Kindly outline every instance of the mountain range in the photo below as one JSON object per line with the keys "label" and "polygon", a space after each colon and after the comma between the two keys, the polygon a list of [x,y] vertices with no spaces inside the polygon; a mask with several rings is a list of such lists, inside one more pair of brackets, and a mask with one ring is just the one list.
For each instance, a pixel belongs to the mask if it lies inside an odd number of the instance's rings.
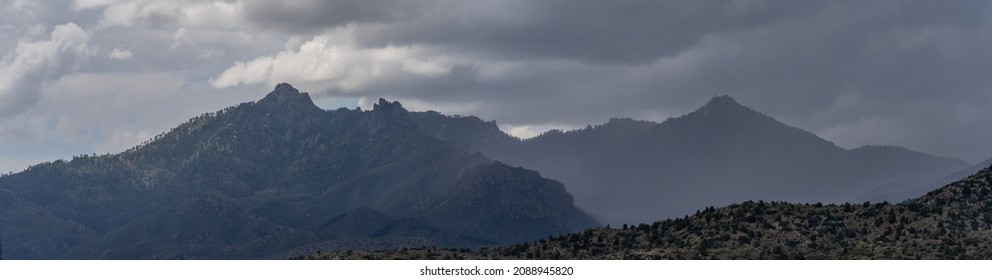
{"label": "mountain range", "polygon": [[[828,211],[831,221],[878,215],[879,211],[905,211],[904,206],[859,204],[867,200],[904,201],[984,168],[956,159],[929,155],[899,147],[871,146],[847,150],[804,130],[790,126],[740,104],[728,96],[715,97],[698,110],[660,123],[623,118],[573,131],[553,130],[524,141],[505,134],[496,123],[471,116],[448,116],[435,111],[409,112],[398,103],[379,99],[370,110],[346,109],[325,110],[315,106],[308,94],[283,83],[260,99],[200,115],[138,146],[117,154],[87,155],[34,165],[22,172],[0,176],[0,233],[4,259],[225,259],[286,258],[316,253],[442,247],[475,248],[496,246],[504,257],[623,257],[690,256],[622,251],[537,251],[527,242],[558,235],[542,243],[562,246],[591,237],[587,234],[603,229],[601,239],[622,244],[684,249],[677,240],[699,240],[697,236],[667,229],[720,218],[758,215],[793,229],[802,219],[771,215],[791,211],[806,215]],[[607,239],[625,232],[608,228],[567,235],[601,225],[635,224],[658,221],[638,239]],[[810,206],[762,201],[787,201],[795,203],[850,203],[843,206]],[[952,223],[955,217],[913,216],[930,222]],[[862,220],[839,227],[865,226]],[[909,204],[930,205],[926,198]],[[762,246],[779,244],[768,240]]]}
{"label": "mountain range", "polygon": [[436,112],[413,113],[413,119],[427,134],[439,139],[461,143],[494,159],[533,170],[564,183],[575,197],[577,205],[606,223],[614,224],[647,222],[686,215],[708,206],[719,206],[749,200],[758,200],[821,203],[859,202],[883,199],[898,202],[941,186],[932,184],[929,189],[905,182],[930,182],[971,166],[961,159],[934,156],[894,146],[868,146],[852,149],[844,149],[809,132],[785,124],[740,104],[730,96],[717,96],[697,110],[660,123],[615,117],[604,124],[571,131],[553,130],[529,139],[521,140],[502,133],[494,122],[485,122],[475,117],[446,116]]}
{"label": "mountain range", "polygon": [[370,110],[324,110],[314,105],[308,94],[282,83],[260,100],[198,116],[147,142],[118,154],[83,156],[34,165],[24,171],[0,177],[0,222],[4,258],[21,259],[220,259],[273,258],[322,250],[365,249],[430,246],[473,247],[521,242],[560,233],[577,231],[598,225],[593,219],[573,205],[573,198],[561,183],[540,176],[537,172],[508,166],[459,145],[429,137],[419,130],[400,103],[381,100]]}

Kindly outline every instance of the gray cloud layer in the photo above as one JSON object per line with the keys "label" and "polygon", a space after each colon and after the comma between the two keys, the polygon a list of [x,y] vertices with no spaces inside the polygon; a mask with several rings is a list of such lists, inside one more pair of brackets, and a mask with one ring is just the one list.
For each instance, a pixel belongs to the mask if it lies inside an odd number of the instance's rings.
{"label": "gray cloud layer", "polygon": [[[195,88],[201,94],[181,94],[184,98],[167,102],[191,111],[254,98],[266,88],[284,80],[324,98],[373,100],[380,96],[397,99],[414,108],[475,115],[499,121],[507,129],[524,135],[552,127],[576,127],[618,116],[660,120],[686,113],[703,104],[714,91],[732,95],[744,104],[848,147],[870,144],[890,144],[979,162],[992,154],[992,132],[984,120],[992,119],[992,21],[992,3],[985,1],[531,1],[384,0],[364,1],[78,1],[68,4],[6,1],[0,33],[15,39],[0,43],[5,53],[0,70],[22,74],[7,77],[0,95],[0,114],[17,119],[46,119],[45,95],[54,95],[55,83],[70,76],[113,77],[169,75],[183,86],[165,87],[179,92]],[[101,128],[97,134],[121,134],[129,127],[165,130],[167,121],[189,117],[177,114]],[[19,46],[54,44],[28,72]],[[25,129],[0,121],[0,141],[24,137]],[[66,30],[75,25],[86,40],[58,40],[56,30]],[[31,135],[58,142],[62,130],[52,128]],[[105,136],[81,145],[109,147]],[[208,105],[200,101],[212,91],[219,92]],[[148,100],[153,93],[133,96],[134,100]]]}
{"label": "gray cloud layer", "polygon": [[[983,1],[866,1],[849,2],[793,1],[607,1],[504,1],[498,2],[432,1],[401,17],[373,16],[361,19],[315,21],[305,16],[295,20],[275,12],[255,11],[247,20],[270,24],[272,18],[285,18],[277,24],[281,30],[312,31],[356,50],[371,50],[411,46],[421,49],[402,58],[438,63],[439,75],[417,75],[399,70],[390,77],[344,76],[321,87],[334,96],[391,96],[482,115],[512,125],[546,124],[579,125],[621,115],[660,119],[691,110],[714,91],[733,95],[747,104],[849,147],[867,144],[894,144],[975,161],[992,154],[992,146],[980,144],[992,137],[981,121],[989,116],[990,86],[987,77],[992,73],[989,2]],[[348,7],[359,11],[392,6],[387,2],[375,2],[376,7]],[[341,86],[355,80],[370,81],[362,86]],[[943,135],[968,135],[967,139],[951,139]],[[316,5],[313,12],[334,7]],[[283,54],[308,56],[302,51]],[[371,66],[382,63],[362,60]]]}

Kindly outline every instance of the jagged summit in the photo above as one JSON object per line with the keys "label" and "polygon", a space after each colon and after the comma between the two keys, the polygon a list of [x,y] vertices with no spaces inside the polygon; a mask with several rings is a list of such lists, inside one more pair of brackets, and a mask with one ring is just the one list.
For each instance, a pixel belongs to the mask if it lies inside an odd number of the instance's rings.
{"label": "jagged summit", "polygon": [[388,125],[392,125],[409,129],[415,129],[415,124],[410,120],[409,113],[398,101],[388,101],[383,98],[380,98],[371,111],[372,116],[369,125],[369,134],[371,135],[375,134],[380,130]]}
{"label": "jagged summit", "polygon": [[394,101],[390,102],[383,98],[379,98],[378,102],[375,104],[373,104],[373,112],[378,110],[387,112],[396,111],[407,111],[398,101]]}
{"label": "jagged summit", "polygon": [[299,110],[305,110],[320,109],[314,103],[307,92],[301,92],[288,83],[279,83],[274,89],[258,102],[258,104],[275,106],[282,109]]}

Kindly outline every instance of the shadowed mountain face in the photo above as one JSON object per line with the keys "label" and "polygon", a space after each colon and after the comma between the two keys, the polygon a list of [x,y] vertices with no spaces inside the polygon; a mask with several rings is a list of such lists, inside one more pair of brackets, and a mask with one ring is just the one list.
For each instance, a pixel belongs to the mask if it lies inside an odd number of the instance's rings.
{"label": "shadowed mountain face", "polygon": [[541,172],[545,176],[561,181],[575,197],[578,205],[606,222],[615,223],[644,222],[685,215],[708,206],[716,206],[749,200],[768,200],[798,202],[861,202],[871,199],[870,192],[887,183],[909,179],[929,181],[966,167],[967,163],[957,159],[936,157],[898,147],[870,146],[847,150],[806,131],[786,125],[740,104],[728,95],[714,98],[697,111],[659,123],[614,118],[605,124],[569,132],[553,131],[522,141],[494,131],[496,125],[479,121],[470,134],[451,132],[454,127],[466,127],[466,122],[478,119],[445,117],[433,112],[415,113],[413,118],[426,133],[440,139],[462,143],[495,159]]}
{"label": "shadowed mountain face", "polygon": [[23,172],[0,178],[0,200],[12,202],[0,206],[4,238],[5,258],[111,258],[115,259],[164,258],[263,258],[322,249],[365,249],[425,246],[456,246],[467,247],[523,241],[595,226],[595,222],[573,206],[572,198],[560,183],[540,177],[535,172],[506,166],[459,146],[424,135],[399,103],[382,100],[370,111],[340,109],[328,112],[315,106],[308,95],[282,83],[262,99],[196,117],[142,145],[116,155],[87,156],[36,165]]}

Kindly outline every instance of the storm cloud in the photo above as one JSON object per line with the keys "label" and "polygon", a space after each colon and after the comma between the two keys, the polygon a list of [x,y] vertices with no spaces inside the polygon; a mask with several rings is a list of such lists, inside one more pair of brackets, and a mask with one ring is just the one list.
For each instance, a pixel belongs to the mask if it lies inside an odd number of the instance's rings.
{"label": "storm cloud", "polygon": [[[985,1],[484,1],[431,0],[427,1],[88,1],[69,3],[6,1],[0,32],[10,39],[0,44],[3,51],[0,115],[0,143],[8,150],[29,144],[25,139],[78,143],[61,132],[93,130],[93,139],[78,144],[80,153],[126,147],[142,140],[111,140],[112,135],[144,135],[169,128],[171,122],[242,101],[255,99],[279,82],[289,82],[314,95],[319,104],[356,106],[381,97],[399,100],[412,109],[476,115],[499,122],[504,129],[522,137],[551,128],[572,128],[604,122],[611,117],[630,117],[660,121],[687,113],[704,104],[714,93],[731,95],[741,103],[849,148],[871,144],[897,145],[934,154],[959,157],[976,163],[992,155],[992,132],[986,122],[992,115],[992,3]],[[96,95],[88,82],[65,88],[66,77],[94,77],[110,83],[131,75],[142,78],[167,77],[157,92],[137,91],[129,99],[185,109],[155,117],[127,110],[128,105],[108,105],[104,115],[53,108],[58,95],[70,91]],[[68,123],[54,124],[50,115],[81,114],[74,119],[110,123],[96,127]],[[93,103],[107,97],[95,95]]]}

